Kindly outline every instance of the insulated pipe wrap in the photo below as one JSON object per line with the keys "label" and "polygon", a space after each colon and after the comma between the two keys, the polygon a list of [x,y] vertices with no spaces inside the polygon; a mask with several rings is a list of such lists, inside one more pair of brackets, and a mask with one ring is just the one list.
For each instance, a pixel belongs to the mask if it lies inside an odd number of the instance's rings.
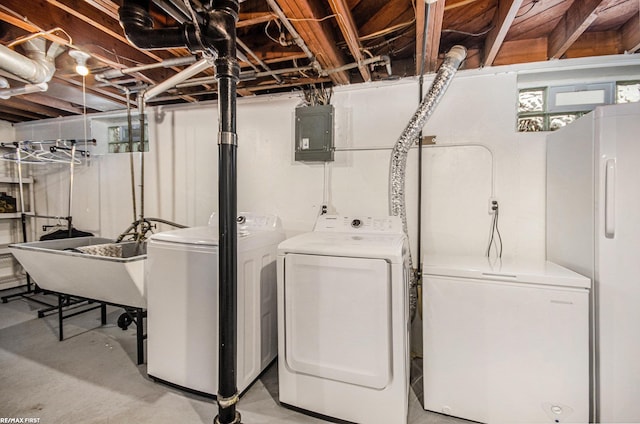
{"label": "insulated pipe wrap", "polygon": [[[390,174],[390,215],[401,217],[404,232],[408,236],[406,213],[405,188],[406,165],[409,150],[422,130],[426,122],[443,96],[458,68],[466,56],[466,49],[461,46],[454,46],[446,55],[427,93],[393,148],[391,159]],[[417,302],[416,286],[417,278],[416,273],[412,271],[410,279],[410,303],[411,317],[414,314]],[[413,270],[413,265],[410,257],[410,266]]]}

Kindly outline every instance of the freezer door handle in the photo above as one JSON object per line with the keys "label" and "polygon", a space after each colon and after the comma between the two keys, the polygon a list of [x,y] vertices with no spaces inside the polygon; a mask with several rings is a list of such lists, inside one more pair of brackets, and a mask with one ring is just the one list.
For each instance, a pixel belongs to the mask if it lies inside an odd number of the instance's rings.
{"label": "freezer door handle", "polygon": [[614,238],[615,234],[615,188],[616,168],[615,159],[607,159],[605,166],[605,208],[604,212],[605,216],[605,238]]}

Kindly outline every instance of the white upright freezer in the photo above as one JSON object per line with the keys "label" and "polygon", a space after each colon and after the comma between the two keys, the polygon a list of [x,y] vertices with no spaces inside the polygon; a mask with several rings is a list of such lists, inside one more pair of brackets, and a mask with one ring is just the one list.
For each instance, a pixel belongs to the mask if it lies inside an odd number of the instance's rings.
{"label": "white upright freezer", "polygon": [[590,277],[593,281],[592,316],[592,418],[602,423],[640,423],[640,117],[640,103],[601,106],[564,128],[548,135],[547,143],[547,259]]}
{"label": "white upright freezer", "polygon": [[506,260],[458,256],[424,256],[423,267],[424,408],[428,410],[483,423],[587,423],[589,414],[589,279],[574,272],[547,261]]}

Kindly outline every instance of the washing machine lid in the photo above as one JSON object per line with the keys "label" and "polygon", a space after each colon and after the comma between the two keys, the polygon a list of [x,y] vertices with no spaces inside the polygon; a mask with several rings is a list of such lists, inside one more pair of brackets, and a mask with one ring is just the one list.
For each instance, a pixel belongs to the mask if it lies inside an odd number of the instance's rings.
{"label": "washing machine lid", "polygon": [[402,234],[367,234],[328,232],[312,232],[298,235],[284,241],[278,247],[278,254],[296,253],[313,255],[384,259],[392,263],[402,263],[407,250],[406,237]]}
{"label": "washing machine lid", "polygon": [[[161,242],[188,245],[216,247],[219,245],[219,239],[218,228],[213,226],[201,226],[162,232],[152,235],[149,240],[150,243]],[[276,245],[284,239],[284,232],[280,230],[243,230],[238,227],[238,251],[246,251],[270,245]]]}
{"label": "washing machine lid", "polygon": [[423,275],[429,275],[444,276],[485,280],[535,284],[582,288],[591,288],[591,283],[590,279],[570,270],[548,261],[543,260],[490,258],[477,256],[442,256],[426,255],[423,259],[422,271]]}

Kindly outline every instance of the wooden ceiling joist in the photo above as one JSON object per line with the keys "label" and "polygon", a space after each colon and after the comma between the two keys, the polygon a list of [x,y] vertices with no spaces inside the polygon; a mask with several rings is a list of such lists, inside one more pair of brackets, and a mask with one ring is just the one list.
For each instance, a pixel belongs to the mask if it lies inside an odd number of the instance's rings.
{"label": "wooden ceiling joist", "polygon": [[485,53],[483,62],[483,66],[491,66],[493,63],[499,51],[502,46],[508,32],[522,4],[523,0],[503,0],[498,3],[498,9],[493,21],[493,28],[488,34],[485,43]]}
{"label": "wooden ceiling joist", "polygon": [[581,0],[579,1],[574,1],[549,36],[548,41],[548,51],[549,59],[560,59],[571,46],[597,18],[597,13],[598,7],[606,0]]}
{"label": "wooden ceiling joist", "polygon": [[366,81],[371,81],[371,74],[367,66],[362,64],[363,60],[365,59],[362,53],[362,45],[359,40],[358,31],[350,10],[344,0],[329,0],[330,5],[333,12],[337,17],[337,21],[349,49],[355,61],[359,64],[358,68],[365,82]]}
{"label": "wooden ceiling joist", "polygon": [[622,42],[624,51],[628,53],[635,53],[640,51],[640,12],[634,14],[631,19],[625,23],[621,30],[622,36]]}
{"label": "wooden ceiling joist", "polygon": [[260,24],[269,22],[277,19],[277,16],[275,14],[268,12],[264,12],[260,13],[239,13],[239,20],[236,26],[237,28],[241,28]]}
{"label": "wooden ceiling joist", "polygon": [[[438,66],[438,58],[441,36],[445,6],[445,0],[438,0],[430,5],[429,17],[427,25],[427,40],[425,60],[425,70],[428,72],[435,72]],[[420,27],[418,31],[422,32],[422,27]]]}
{"label": "wooden ceiling joist", "polygon": [[[326,16],[323,16],[322,10],[316,0],[276,0],[279,6],[287,17],[291,19],[291,23],[319,62],[323,69],[332,69],[340,67],[344,65],[345,61],[337,47],[337,42],[333,36],[330,26],[324,21],[320,20]],[[334,83],[342,85],[350,82],[348,74],[345,70],[331,74],[330,78]]]}

